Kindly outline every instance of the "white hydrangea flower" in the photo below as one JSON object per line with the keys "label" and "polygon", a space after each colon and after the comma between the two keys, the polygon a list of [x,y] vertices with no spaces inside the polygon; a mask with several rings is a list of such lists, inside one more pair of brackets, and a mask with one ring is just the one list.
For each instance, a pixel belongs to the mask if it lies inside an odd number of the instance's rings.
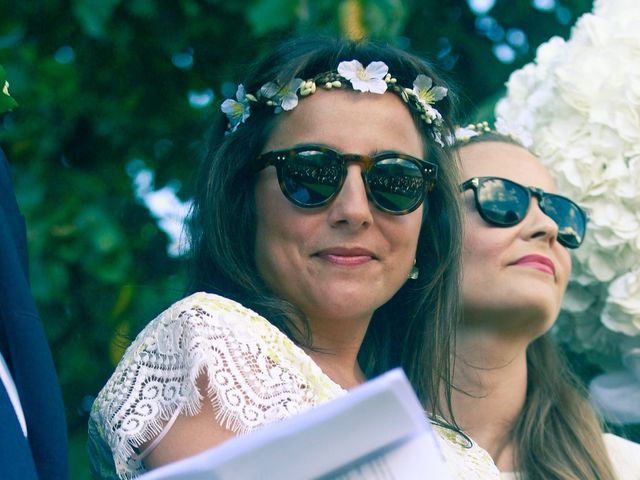
{"label": "white hydrangea flower", "polygon": [[527,130],[520,125],[516,124],[510,124],[506,122],[504,118],[497,118],[495,124],[495,130],[499,133],[510,137],[517,141],[519,141],[523,146],[527,148],[531,147],[532,142],[531,135],[527,131]]}
{"label": "white hydrangea flower", "polygon": [[383,94],[387,89],[387,84],[384,79],[388,72],[388,67],[384,62],[378,61],[371,62],[366,68],[357,60],[343,61],[339,63],[337,70],[340,75],[351,82],[352,88],[357,91]]}
{"label": "white hydrangea flower", "polygon": [[[630,355],[623,338],[640,339],[640,60],[640,2],[633,0],[596,0],[593,13],[583,15],[573,28],[569,40],[553,38],[538,48],[535,61],[512,74],[507,85],[507,95],[496,107],[497,119],[516,126],[531,137],[531,147],[554,176],[559,191],[583,205],[589,214],[588,234],[581,248],[573,252],[573,271],[556,330],[558,337],[576,351],[588,353],[592,359],[611,371],[622,368],[622,358]],[[640,393],[640,367],[636,373],[624,373],[625,381],[634,382]],[[612,397],[604,395],[613,410]],[[632,357],[640,360],[640,349]],[[603,385],[594,383],[596,390]]]}
{"label": "white hydrangea flower", "polygon": [[620,276],[610,283],[608,290],[608,295],[602,317],[603,323],[612,330],[621,332],[628,335],[636,335],[640,334],[640,266],[637,269]]}

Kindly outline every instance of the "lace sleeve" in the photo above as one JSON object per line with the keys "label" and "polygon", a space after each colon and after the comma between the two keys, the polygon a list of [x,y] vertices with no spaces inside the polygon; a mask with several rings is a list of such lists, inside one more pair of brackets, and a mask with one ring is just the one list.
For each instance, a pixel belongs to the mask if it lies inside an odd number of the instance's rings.
{"label": "lace sleeve", "polygon": [[217,413],[218,423],[240,435],[273,421],[294,415],[312,406],[344,393],[340,387],[331,381],[305,353],[265,319],[235,302],[215,295],[199,293],[177,303],[147,325],[125,353],[122,360],[94,403],[90,421],[100,427],[93,429],[111,449],[117,474],[122,478],[129,478],[145,471],[136,453],[138,448],[156,437],[171,418],[180,413],[195,415],[200,411],[203,399],[196,385],[197,378],[206,371],[208,379],[208,398]]}
{"label": "lace sleeve", "polygon": [[500,473],[490,455],[474,441],[464,437],[459,433],[437,424],[432,425],[439,441],[439,446],[452,475],[452,479],[459,480],[488,480],[492,479],[496,480],[500,480]]}

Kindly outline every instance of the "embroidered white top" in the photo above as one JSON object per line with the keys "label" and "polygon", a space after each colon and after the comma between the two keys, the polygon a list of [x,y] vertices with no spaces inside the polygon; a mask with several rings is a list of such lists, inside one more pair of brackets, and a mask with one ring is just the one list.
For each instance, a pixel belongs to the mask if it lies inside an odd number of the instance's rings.
{"label": "embroidered white top", "polygon": [[[145,471],[142,458],[146,452],[139,452],[140,446],[156,439],[171,428],[172,422],[181,412],[190,415],[198,413],[203,401],[196,386],[196,380],[203,372],[207,371],[209,399],[221,424],[238,434],[249,432],[268,423],[289,417],[347,392],[331,380],[307,354],[278,329],[258,314],[227,298],[205,293],[196,293],[178,302],[149,323],[126,351],[120,363],[94,403],[89,423],[89,449],[94,476],[98,478],[131,478]],[[470,447],[458,433],[434,425],[445,458],[456,479],[497,479],[499,474],[489,455],[474,443]]]}

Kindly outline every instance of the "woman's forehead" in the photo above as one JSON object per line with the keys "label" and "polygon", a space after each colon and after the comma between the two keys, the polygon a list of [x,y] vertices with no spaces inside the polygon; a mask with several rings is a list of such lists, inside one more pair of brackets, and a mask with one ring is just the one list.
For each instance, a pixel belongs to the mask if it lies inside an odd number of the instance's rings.
{"label": "woman's forehead", "polygon": [[265,151],[290,147],[297,144],[310,143],[326,145],[343,152],[365,154],[371,154],[377,151],[394,150],[418,157],[423,157],[423,140],[414,122],[408,107],[393,93],[376,94],[336,90],[338,91],[319,91],[308,98],[303,99],[293,111],[281,113],[264,148]]}
{"label": "woman's forehead", "polygon": [[549,172],[535,156],[526,149],[520,146],[500,141],[487,141],[466,145],[460,148],[459,152],[462,164],[462,181],[473,177],[486,176],[495,176],[509,179],[528,186],[535,186],[546,191],[555,191],[555,183]]}

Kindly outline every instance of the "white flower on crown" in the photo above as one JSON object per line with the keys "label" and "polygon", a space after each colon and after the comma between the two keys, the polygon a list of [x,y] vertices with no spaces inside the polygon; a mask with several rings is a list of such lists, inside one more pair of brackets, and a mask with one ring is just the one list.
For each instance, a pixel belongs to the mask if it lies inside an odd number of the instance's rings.
{"label": "white flower on crown", "polygon": [[[434,103],[445,98],[448,92],[447,88],[433,85],[433,80],[429,77],[423,74],[421,74],[416,77],[413,84],[413,88],[409,93],[415,95],[425,111],[425,115],[430,122],[442,122],[442,117],[438,110],[432,107]],[[441,145],[443,145],[442,140],[438,138],[436,140]]]}
{"label": "white flower on crown", "polygon": [[302,79],[298,78],[293,78],[288,84],[281,86],[274,82],[269,82],[262,86],[259,93],[265,98],[270,100],[271,104],[275,106],[275,113],[279,113],[282,111],[289,111],[294,109],[298,104],[299,98],[298,100],[297,92],[304,83]]}
{"label": "white flower on crown", "polygon": [[465,142],[472,138],[481,134],[480,132],[470,126],[460,126],[455,128],[454,135],[454,139],[451,139],[449,143],[451,145],[455,144],[456,141]]}
{"label": "white flower on crown", "polygon": [[245,122],[250,115],[250,107],[249,102],[256,100],[254,96],[250,94],[246,94],[244,86],[239,83],[236,93],[236,100],[232,99],[227,99],[222,103],[221,108],[222,112],[226,115],[229,121],[230,128],[230,132],[235,131],[241,123]]}
{"label": "white flower on crown", "polygon": [[447,88],[433,85],[433,80],[429,77],[423,74],[419,74],[415,79],[413,85],[413,92],[424,106],[431,105],[447,96]]}
{"label": "white flower on crown", "polygon": [[351,82],[352,88],[357,91],[383,94],[387,89],[387,85],[385,78],[388,73],[388,67],[384,62],[376,61],[370,62],[366,68],[357,60],[343,61],[339,63],[337,70],[340,75]]}
{"label": "white flower on crown", "polygon": [[384,62],[372,61],[365,69],[358,60],[340,62],[337,70],[324,72],[306,80],[294,78],[285,85],[275,82],[268,82],[261,87],[255,95],[246,93],[243,84],[239,85],[235,99],[226,99],[220,107],[229,120],[227,135],[235,132],[239,125],[247,120],[251,114],[249,102],[256,102],[274,107],[274,113],[293,110],[299,104],[299,99],[313,94],[320,87],[327,90],[350,87],[355,90],[380,94],[390,91],[398,95],[420,118],[430,129],[436,143],[444,147],[443,136],[441,130],[445,128],[442,115],[432,104],[443,99],[447,94],[447,88],[433,85],[432,79],[420,73],[414,81],[413,89],[403,87],[397,84],[397,79],[388,73],[388,67]]}
{"label": "white flower on crown", "polygon": [[535,62],[513,73],[509,79],[507,96],[496,106],[496,117],[511,125],[518,125],[531,137],[533,150],[554,176],[558,190],[586,208],[589,215],[588,232],[583,245],[573,253],[573,270],[557,329],[562,332],[558,337],[576,351],[586,352],[607,369],[620,365],[626,343],[620,340],[626,337],[640,338],[640,145],[640,2],[633,0],[596,0],[593,13],[583,15],[574,26],[569,40],[554,38],[539,47]]}

